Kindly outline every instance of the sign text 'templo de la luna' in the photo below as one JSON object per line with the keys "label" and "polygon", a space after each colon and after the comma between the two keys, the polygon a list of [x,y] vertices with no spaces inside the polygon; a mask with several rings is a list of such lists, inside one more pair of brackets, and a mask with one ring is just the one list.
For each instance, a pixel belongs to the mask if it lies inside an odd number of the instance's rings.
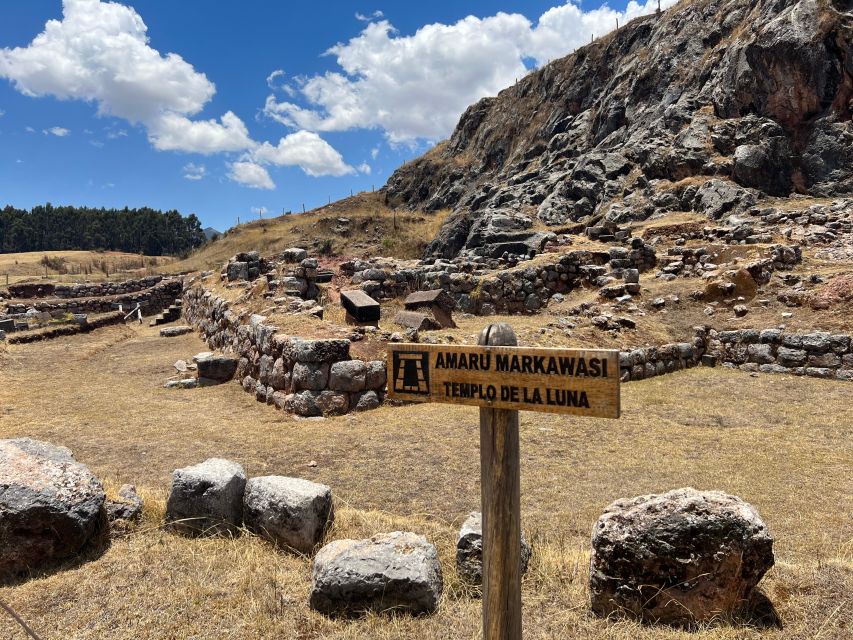
{"label": "sign text 'templo de la luna'", "polygon": [[523,410],[613,418],[620,416],[620,375],[618,351],[512,347],[388,344],[388,394],[390,398],[409,401],[463,404],[500,409]]}

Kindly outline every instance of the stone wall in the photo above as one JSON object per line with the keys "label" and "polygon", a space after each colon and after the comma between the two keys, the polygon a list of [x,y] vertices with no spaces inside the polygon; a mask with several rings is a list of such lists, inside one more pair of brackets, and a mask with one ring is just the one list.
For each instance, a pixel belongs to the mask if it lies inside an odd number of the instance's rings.
{"label": "stone wall", "polygon": [[710,331],[707,353],[721,362],[748,371],[758,371],[768,373],[788,373],[823,378],[853,381],[853,348],[850,335],[825,332],[791,333],[776,329],[743,329],[732,331]]}
{"label": "stone wall", "polygon": [[719,331],[706,327],[695,327],[693,342],[641,348],[620,352],[620,365],[623,381],[643,379],[702,364],[713,365],[719,364],[751,372],[782,373],[848,381],[853,381],[853,342],[850,335],[825,332],[795,333],[774,328]]}
{"label": "stone wall", "polygon": [[38,330],[22,332],[8,337],[9,344],[24,344],[87,332],[104,327],[124,323],[124,314],[120,312],[111,312],[89,318],[84,323],[70,323]]}
{"label": "stone wall", "polygon": [[533,312],[546,306],[550,298],[556,294],[564,294],[586,283],[603,286],[615,278],[620,278],[627,268],[645,272],[656,265],[655,251],[640,238],[633,238],[631,248],[613,247],[606,251],[573,251],[557,256],[551,261],[526,264],[496,272],[487,272],[476,262],[437,260],[414,268],[388,269],[377,268],[368,262],[352,261],[352,282],[373,298],[388,299],[403,296],[418,290],[444,289],[454,298],[460,311],[481,315],[501,313]]}
{"label": "stone wall", "polygon": [[38,283],[26,283],[19,285],[9,285],[9,291],[12,297],[20,299],[39,297],[47,297],[67,299],[72,298],[84,298],[120,295],[146,290],[154,286],[163,280],[162,274],[138,279],[134,279],[121,282],[109,282],[66,284]]}
{"label": "stone wall", "polygon": [[198,285],[185,289],[183,309],[184,317],[199,330],[210,347],[239,355],[237,376],[245,391],[255,395],[257,400],[302,416],[336,415],[352,411],[376,408],[384,398],[386,383],[385,361],[364,362],[350,357],[350,341],[337,339],[307,340],[282,334],[262,316],[254,315],[247,317],[231,310],[227,301]]}
{"label": "stone wall", "polygon": [[144,315],[156,313],[173,303],[181,294],[183,286],[179,279],[160,280],[147,289],[119,294],[88,298],[67,298],[33,299],[25,303],[14,302],[7,305],[6,314],[11,315],[25,313],[30,307],[40,311],[46,311],[57,317],[69,313],[106,313],[114,310],[114,305],[121,304],[126,313],[140,304]]}

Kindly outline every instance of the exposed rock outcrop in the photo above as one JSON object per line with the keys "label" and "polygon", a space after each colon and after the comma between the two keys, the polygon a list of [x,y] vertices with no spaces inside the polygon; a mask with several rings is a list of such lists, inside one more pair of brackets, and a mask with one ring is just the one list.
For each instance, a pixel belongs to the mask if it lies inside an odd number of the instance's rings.
{"label": "exposed rock outcrop", "polygon": [[696,209],[716,218],[742,211],[764,196],[786,196],[794,192],[823,196],[848,195],[853,189],[853,124],[851,118],[853,67],[850,3],[821,0],[697,0],[679,3],[664,13],[639,18],[567,56],[538,69],[494,97],[481,100],[464,113],[450,139],[394,173],[385,188],[389,203],[428,210],[453,207],[454,211],[427,252],[449,258],[460,253],[494,255],[503,249],[515,254],[536,252],[543,235],[533,227],[536,218],[548,225],[579,223],[589,227],[614,216],[622,223],[667,211]]}

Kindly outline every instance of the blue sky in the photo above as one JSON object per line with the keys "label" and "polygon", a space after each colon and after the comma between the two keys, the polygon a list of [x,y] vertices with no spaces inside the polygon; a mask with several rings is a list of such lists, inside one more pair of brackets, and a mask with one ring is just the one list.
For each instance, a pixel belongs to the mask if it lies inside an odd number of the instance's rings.
{"label": "blue sky", "polygon": [[355,191],[381,187],[394,169],[448,135],[465,106],[483,96],[492,95],[531,68],[563,55],[628,18],[653,10],[658,0],[566,3],[553,0],[398,3],[327,2],[299,3],[252,0],[125,0],[119,4],[92,0],[5,0],[0,8],[0,203],[26,208],[45,202],[109,207],[146,206],[198,214],[204,225],[224,229],[246,219],[315,207]]}

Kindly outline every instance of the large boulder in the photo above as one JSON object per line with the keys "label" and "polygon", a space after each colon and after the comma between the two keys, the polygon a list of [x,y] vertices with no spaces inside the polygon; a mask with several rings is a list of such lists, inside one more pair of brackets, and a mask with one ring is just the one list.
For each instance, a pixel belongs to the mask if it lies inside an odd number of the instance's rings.
{"label": "large boulder", "polygon": [[773,540],[756,510],[740,498],[716,491],[701,492],[689,487],[658,495],[649,495],[616,501],[607,508],[593,529],[590,581],[591,604],[594,612],[601,616],[625,613],[646,621],[677,625],[688,625],[733,613],[742,608],[764,574],[774,563]]}
{"label": "large boulder", "polygon": [[230,381],[235,375],[239,361],[237,358],[205,352],[194,357],[198,370],[198,377],[201,381],[208,382],[221,383]]}
{"label": "large boulder", "polygon": [[0,581],[30,570],[35,570],[52,561],[69,557],[81,550],[95,535],[101,522],[105,495],[102,485],[86,466],[76,461],[69,449],[27,438],[0,440]]}
{"label": "large boulder", "polygon": [[207,535],[235,533],[242,524],[243,498],[247,475],[241,465],[224,459],[212,458],[201,463],[173,471],[171,489],[167,504],[166,521],[174,530],[191,535]]}
{"label": "large boulder", "polygon": [[247,482],[244,497],[244,523],[248,529],[282,547],[308,554],[320,543],[327,527],[331,522],[333,514],[331,487],[301,479],[279,476],[265,476],[251,479]]}
{"label": "large boulder", "polygon": [[[478,585],[482,583],[483,555],[482,530],[482,514],[478,512],[472,512],[463,524],[458,535],[456,550],[456,561],[457,573],[467,582]],[[520,558],[521,562],[521,574],[526,573],[531,553],[531,549],[522,533]]]}
{"label": "large boulder", "polygon": [[323,547],[316,556],[313,565],[310,604],[312,608],[326,614],[355,614],[370,610],[403,610],[415,614],[433,612],[437,606],[443,589],[443,581],[436,548],[422,536],[408,532],[393,532],[362,540],[337,540]]}

